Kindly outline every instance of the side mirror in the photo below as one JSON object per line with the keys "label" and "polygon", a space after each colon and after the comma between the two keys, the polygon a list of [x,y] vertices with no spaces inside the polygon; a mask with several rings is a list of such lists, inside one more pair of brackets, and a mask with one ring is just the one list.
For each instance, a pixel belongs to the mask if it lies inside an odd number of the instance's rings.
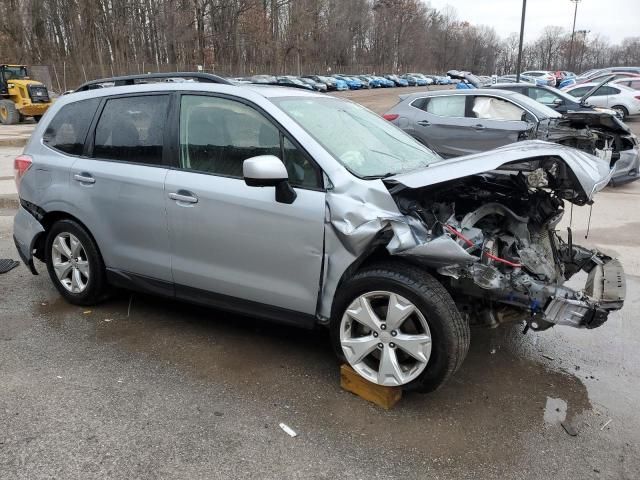
{"label": "side mirror", "polygon": [[552,103],[555,107],[563,105],[564,101],[563,100],[559,98],[555,98]]}
{"label": "side mirror", "polygon": [[261,155],[244,160],[243,165],[243,175],[246,185],[254,187],[267,187],[274,186],[276,191],[276,201],[282,203],[291,204],[296,199],[297,195],[295,191],[288,182],[288,173],[283,163],[278,157],[271,155]]}

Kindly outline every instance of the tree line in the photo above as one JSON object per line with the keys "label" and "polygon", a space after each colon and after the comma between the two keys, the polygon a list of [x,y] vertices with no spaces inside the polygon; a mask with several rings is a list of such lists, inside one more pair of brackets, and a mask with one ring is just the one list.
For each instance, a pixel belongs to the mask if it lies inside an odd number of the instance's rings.
{"label": "tree line", "polygon": [[[517,53],[517,34],[502,40],[492,28],[462,21],[453,8],[437,9],[420,0],[3,0],[0,5],[0,62],[49,66],[60,88],[72,88],[86,79],[129,73],[201,69],[225,75],[242,76],[267,73],[280,74],[356,72],[383,73],[415,71],[438,73],[454,68],[485,74],[514,72]],[[550,26],[534,41],[524,46],[524,69],[565,69],[580,70],[611,65],[640,64],[640,37],[625,39],[620,45],[612,45],[600,36],[584,31],[577,32],[571,47],[570,33],[559,27]]]}

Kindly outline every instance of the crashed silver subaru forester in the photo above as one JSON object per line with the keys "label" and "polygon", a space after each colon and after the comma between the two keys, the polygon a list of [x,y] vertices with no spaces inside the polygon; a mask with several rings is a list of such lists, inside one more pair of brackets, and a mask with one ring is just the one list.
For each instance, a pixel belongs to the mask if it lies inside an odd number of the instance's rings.
{"label": "crashed silver subaru forester", "polygon": [[[444,160],[377,115],[350,101],[281,87],[226,84],[222,82],[169,82],[119,86],[118,82],[64,96],[45,115],[15,165],[21,205],[14,221],[14,240],[23,260],[35,275],[34,257],[46,263],[49,275],[62,296],[73,304],[90,305],[103,300],[111,286],[143,291],[300,326],[328,325],[338,355],[370,382],[430,392],[442,384],[461,366],[470,345],[470,322],[491,325],[517,321],[536,331],[559,325],[593,329],[603,324],[610,312],[622,308],[625,292],[625,277],[619,260],[562,239],[555,231],[568,203],[587,206],[613,175],[607,163],[579,150],[539,141],[521,142],[480,154]],[[571,289],[564,283],[580,270],[587,279],[583,288]]]}

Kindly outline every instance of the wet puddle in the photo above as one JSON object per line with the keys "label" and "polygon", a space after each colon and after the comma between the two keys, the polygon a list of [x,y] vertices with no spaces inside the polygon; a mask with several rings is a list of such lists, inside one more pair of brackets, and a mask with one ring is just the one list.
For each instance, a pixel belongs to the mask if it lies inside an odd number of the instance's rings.
{"label": "wet puddle", "polygon": [[[93,342],[101,348],[107,346],[185,373],[196,383],[227,392],[242,401],[259,402],[270,416],[280,413],[295,419],[297,428],[307,432],[330,431],[337,435],[351,435],[366,447],[375,448],[381,441],[431,455],[484,455],[485,450],[509,441],[518,442],[526,431],[539,431],[545,424],[552,425],[577,416],[591,408],[586,388],[574,375],[549,368],[535,346],[534,336],[523,337],[519,328],[473,329],[470,353],[460,371],[443,389],[427,395],[406,394],[398,408],[385,412],[340,389],[338,367],[325,330],[306,331],[142,295],[124,295],[92,309],[70,306],[57,297],[35,308],[50,329],[80,342]],[[519,455],[514,449],[504,455]],[[394,433],[404,431],[400,438]]]}

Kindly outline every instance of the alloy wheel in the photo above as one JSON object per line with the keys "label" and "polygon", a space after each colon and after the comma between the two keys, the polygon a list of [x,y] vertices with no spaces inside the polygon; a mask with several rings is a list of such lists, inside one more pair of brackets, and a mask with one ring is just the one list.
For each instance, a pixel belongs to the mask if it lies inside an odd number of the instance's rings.
{"label": "alloy wheel", "polygon": [[62,232],[56,236],[52,243],[51,252],[52,265],[55,272],[56,276],[65,289],[70,292],[76,294],[82,293],[87,287],[90,277],[90,268],[86,252],[84,247],[77,237],[70,233]]}
{"label": "alloy wheel", "polygon": [[624,120],[626,117],[626,113],[627,113],[624,108],[620,107],[613,107],[613,109],[618,115],[621,120]]}
{"label": "alloy wheel", "polygon": [[395,293],[386,291],[372,291],[359,296],[351,303],[342,316],[340,327],[340,341],[343,353],[351,366],[362,376],[373,383],[389,386],[397,386],[406,384],[417,378],[425,369],[431,355],[432,346],[431,333],[425,317],[415,305],[405,298]]}

